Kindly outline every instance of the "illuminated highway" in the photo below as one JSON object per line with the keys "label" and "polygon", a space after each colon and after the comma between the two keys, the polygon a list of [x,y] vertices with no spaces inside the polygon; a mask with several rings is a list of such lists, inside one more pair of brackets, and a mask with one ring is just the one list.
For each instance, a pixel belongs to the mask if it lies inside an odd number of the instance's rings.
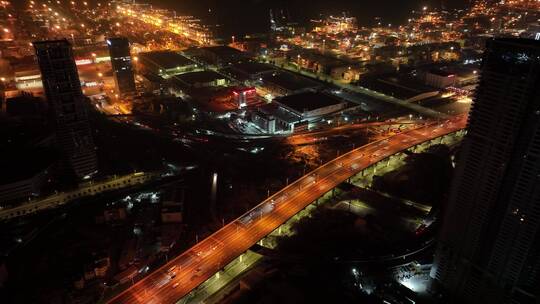
{"label": "illuminated highway", "polygon": [[325,193],[364,169],[394,154],[426,141],[463,129],[466,124],[466,116],[459,116],[440,123],[434,123],[365,145],[329,162],[313,171],[272,196],[239,218],[233,221],[157,270],[113,298],[107,303],[175,303],[247,250],[256,243]]}

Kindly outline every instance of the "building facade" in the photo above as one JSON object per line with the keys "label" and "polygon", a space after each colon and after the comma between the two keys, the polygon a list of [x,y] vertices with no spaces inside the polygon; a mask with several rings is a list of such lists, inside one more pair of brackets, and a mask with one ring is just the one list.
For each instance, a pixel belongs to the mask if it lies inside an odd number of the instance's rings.
{"label": "building facade", "polygon": [[456,86],[458,80],[456,75],[451,73],[446,72],[441,70],[434,70],[436,69],[426,72],[425,77],[425,84],[437,88],[442,89],[453,86]]}
{"label": "building facade", "polygon": [[33,44],[36,51],[46,97],[55,123],[57,145],[76,177],[81,178],[88,178],[97,172],[97,162],[96,149],[94,145],[90,128],[86,106],[71,46],[67,40],[57,40],[53,41],[40,41]]}
{"label": "building facade", "polygon": [[480,81],[470,115],[467,135],[464,140],[459,158],[431,275],[450,297],[452,303],[538,303],[540,262],[540,41],[520,39],[496,39],[488,41]]}
{"label": "building facade", "polygon": [[127,38],[121,37],[114,38],[110,38],[106,40],[109,50],[116,88],[119,94],[133,93],[136,89],[133,69],[129,42]]}

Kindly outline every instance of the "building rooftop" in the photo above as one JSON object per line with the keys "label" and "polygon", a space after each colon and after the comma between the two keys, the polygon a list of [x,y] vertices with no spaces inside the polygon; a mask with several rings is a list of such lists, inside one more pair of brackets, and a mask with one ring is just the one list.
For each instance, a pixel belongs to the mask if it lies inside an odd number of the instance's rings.
{"label": "building rooftop", "polygon": [[300,113],[338,104],[343,103],[344,101],[333,96],[328,94],[317,92],[305,92],[303,93],[285,96],[274,100]]}
{"label": "building rooftop", "polygon": [[293,58],[299,55],[304,59],[308,59],[308,60],[317,62],[322,65],[329,67],[350,66],[355,65],[355,63],[348,60],[337,58],[336,57],[324,54],[311,50],[306,49],[302,49],[302,50],[290,52]]}
{"label": "building rooftop", "polygon": [[231,64],[246,61],[248,58],[245,53],[234,48],[226,46],[213,46],[209,47],[203,47],[191,48],[184,51],[184,53],[195,57],[202,61],[213,64]]}
{"label": "building rooftop", "polygon": [[380,92],[386,95],[405,100],[413,98],[423,93],[434,92],[433,88],[425,85],[416,79],[405,75],[394,74],[391,75],[366,79],[360,82],[361,85],[369,89]]}
{"label": "building rooftop", "polygon": [[294,123],[298,122],[302,120],[301,116],[295,113],[281,107],[276,103],[269,103],[271,104],[266,104],[259,107],[257,109],[258,112],[263,114],[268,117],[272,116],[277,118],[288,123]]}
{"label": "building rooftop", "polygon": [[225,58],[229,57],[244,56],[244,53],[234,48],[227,46],[212,46],[208,47],[201,48],[203,49],[216,55],[216,56]]}
{"label": "building rooftop", "polygon": [[455,76],[454,74],[448,71],[443,70],[439,69],[432,69],[428,72],[430,73],[438,76],[445,77]]}
{"label": "building rooftop", "polygon": [[250,75],[258,74],[268,72],[275,71],[275,68],[271,65],[263,63],[253,62],[244,62],[246,63],[242,63],[234,64],[231,68],[245,74]]}
{"label": "building rooftop", "polygon": [[191,85],[198,83],[206,83],[214,81],[218,79],[223,79],[227,78],[218,73],[213,71],[197,71],[195,72],[190,72],[175,76],[174,78],[184,83]]}
{"label": "building rooftop", "polygon": [[298,75],[286,72],[281,72],[279,73],[275,73],[262,76],[264,83],[270,83],[274,85],[278,86],[290,91],[296,91],[305,89],[316,88],[320,87],[321,83],[311,80],[303,76]]}
{"label": "building rooftop", "polygon": [[120,45],[125,47],[129,47],[129,42],[128,38],[124,37],[111,37],[106,39],[106,43],[109,45],[113,45],[117,46]]}
{"label": "building rooftop", "polygon": [[154,52],[140,53],[139,55],[140,59],[144,62],[145,61],[152,63],[161,68],[166,69],[171,69],[179,67],[192,65],[195,64],[194,62],[182,55],[176,52],[170,51],[158,51]]}
{"label": "building rooftop", "polygon": [[37,48],[47,48],[54,45],[71,46],[71,43],[66,39],[59,39],[57,40],[46,40],[36,41],[32,42],[32,45]]}

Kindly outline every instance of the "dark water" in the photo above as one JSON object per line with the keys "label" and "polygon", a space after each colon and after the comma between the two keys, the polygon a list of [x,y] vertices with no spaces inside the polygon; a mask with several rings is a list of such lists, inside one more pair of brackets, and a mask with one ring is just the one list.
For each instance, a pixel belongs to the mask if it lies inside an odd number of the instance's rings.
{"label": "dark water", "polygon": [[312,18],[316,18],[321,14],[341,14],[345,12],[357,18],[360,25],[373,25],[376,17],[380,17],[382,22],[396,24],[402,23],[409,17],[412,10],[419,10],[425,5],[435,8],[445,7],[450,9],[462,7],[469,0],[145,0],[157,6],[176,10],[178,14],[188,14],[203,18],[209,22],[221,24],[223,35],[240,35],[250,33],[266,32],[269,27],[269,10],[279,11],[283,10],[286,15],[305,25]]}

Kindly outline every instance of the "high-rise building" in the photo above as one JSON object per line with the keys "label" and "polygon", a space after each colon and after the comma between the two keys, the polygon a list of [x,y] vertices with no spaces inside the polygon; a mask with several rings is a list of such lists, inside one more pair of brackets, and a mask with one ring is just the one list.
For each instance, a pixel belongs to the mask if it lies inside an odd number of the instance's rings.
{"label": "high-rise building", "polygon": [[127,38],[121,37],[117,37],[115,38],[110,38],[106,40],[109,50],[114,77],[116,88],[119,94],[123,94],[130,93],[135,91],[135,83],[130,52],[129,42]]}
{"label": "high-rise building", "polygon": [[97,162],[96,149],[93,142],[85,103],[71,45],[67,40],[57,40],[53,41],[47,41],[33,42],[41,72],[43,85],[55,125],[57,144],[69,166],[78,178],[88,178],[97,172]]}
{"label": "high-rise building", "polygon": [[540,45],[540,41],[521,39],[495,39],[489,41],[484,55],[482,71],[468,123],[468,132],[462,143],[462,150],[458,161],[431,275],[435,281],[451,298],[450,303],[539,303],[540,280]]}

